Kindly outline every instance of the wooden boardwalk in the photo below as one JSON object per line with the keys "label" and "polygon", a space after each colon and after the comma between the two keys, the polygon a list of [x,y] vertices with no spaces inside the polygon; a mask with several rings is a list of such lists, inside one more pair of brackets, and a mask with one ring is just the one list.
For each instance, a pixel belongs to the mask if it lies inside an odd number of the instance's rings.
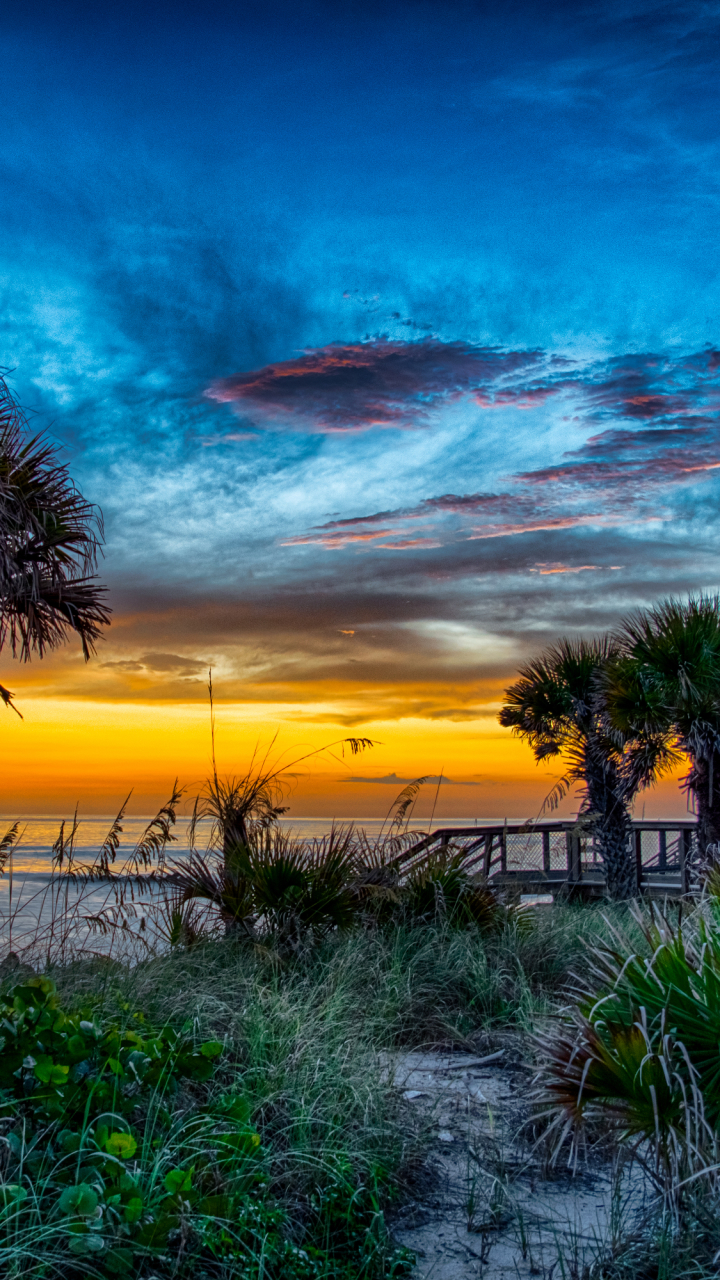
{"label": "wooden boardwalk", "polygon": [[[591,826],[576,821],[540,821],[530,824],[480,824],[464,827],[440,828],[427,835],[404,854],[403,863],[407,869],[416,856],[430,852],[463,851],[469,868],[508,892],[522,894],[562,894],[566,896],[603,896],[605,888],[605,876]],[[682,897],[690,892],[690,870],[696,849],[696,820],[633,821],[631,835],[638,893],[655,897]]]}

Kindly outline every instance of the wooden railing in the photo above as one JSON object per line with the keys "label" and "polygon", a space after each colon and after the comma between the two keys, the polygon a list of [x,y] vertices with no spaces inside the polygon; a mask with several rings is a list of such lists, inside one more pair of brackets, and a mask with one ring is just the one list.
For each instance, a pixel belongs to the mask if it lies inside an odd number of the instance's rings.
{"label": "wooden railing", "polygon": [[[427,835],[406,851],[402,859],[404,868],[409,869],[415,859],[432,852],[463,851],[468,871],[482,874],[500,887],[524,893],[545,892],[580,892],[587,896],[604,891],[605,881],[603,866],[591,825],[576,821],[541,821],[531,824],[477,824],[471,827],[441,828]],[[690,890],[690,871],[696,844],[696,820],[633,821],[631,836],[636,885],[639,892],[656,896],[685,896]]]}

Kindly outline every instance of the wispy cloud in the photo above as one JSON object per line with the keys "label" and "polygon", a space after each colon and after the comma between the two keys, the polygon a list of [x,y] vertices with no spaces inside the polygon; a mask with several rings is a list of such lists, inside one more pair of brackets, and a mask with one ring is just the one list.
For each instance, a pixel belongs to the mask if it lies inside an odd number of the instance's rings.
{"label": "wispy cloud", "polygon": [[458,342],[442,342],[431,338],[410,342],[393,342],[382,339],[345,345],[338,343],[304,353],[296,358],[212,383],[206,394],[218,402],[232,404],[238,413],[266,425],[329,433],[364,430],[374,427],[407,429],[425,426],[438,406],[464,394],[489,395],[491,386],[500,394],[504,381],[537,368],[545,360],[538,351],[510,351]]}
{"label": "wispy cloud", "polygon": [[590,363],[532,350],[512,350],[427,338],[410,341],[391,341],[381,338],[350,344],[337,343],[304,352],[296,358],[213,382],[206,393],[210,399],[230,405],[247,420],[270,427],[325,433],[366,430],[374,427],[407,429],[427,426],[439,407],[466,395],[483,410],[510,408],[531,411],[562,395],[576,399],[575,411],[591,420],[676,421],[720,412],[720,352],[712,349],[676,359],[647,353]]}
{"label": "wispy cloud", "polygon": [[667,503],[678,486],[693,484],[720,468],[720,356],[712,349],[692,356],[673,359],[644,355],[610,361],[568,374],[557,371],[564,362],[544,362],[547,387],[521,386],[521,374],[515,373],[515,387],[487,388],[484,405],[527,405],[530,394],[540,406],[550,394],[573,393],[574,422],[614,424],[590,436],[580,448],[566,452],[555,464],[511,474],[499,492],[445,493],[410,506],[328,521],[314,529],[286,540],[286,545],[315,543],[331,550],[350,545],[397,551],[442,545],[449,541],[492,538],[586,526],[617,526],[666,519],[672,509]]}
{"label": "wispy cloud", "polygon": [[[407,777],[399,777],[396,773],[392,772],[384,776],[356,776],[348,778],[344,781],[356,783],[382,784],[403,786],[418,780]],[[423,780],[427,784],[465,786],[481,786],[479,781],[464,780],[460,781],[441,775],[426,775]]]}

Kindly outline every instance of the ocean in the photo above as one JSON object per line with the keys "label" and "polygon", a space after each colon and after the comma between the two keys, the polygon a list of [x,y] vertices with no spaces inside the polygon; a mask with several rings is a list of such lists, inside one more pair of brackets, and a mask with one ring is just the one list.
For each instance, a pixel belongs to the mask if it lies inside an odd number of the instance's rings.
{"label": "ocean", "polygon": [[[70,950],[87,949],[107,953],[119,931],[111,925],[109,934],[102,931],[104,926],[92,923],[92,917],[112,922],[115,897],[107,884],[75,884],[53,873],[52,849],[63,819],[54,817],[20,819],[20,837],[0,876],[0,954],[8,950],[53,953],[59,934],[65,935]],[[80,868],[91,865],[112,824],[113,816],[79,818],[74,847],[74,864]],[[125,818],[113,869],[119,871],[152,819],[146,816]],[[331,818],[297,818],[281,823],[283,829],[305,839],[322,836],[331,829]],[[125,935],[144,929],[153,894],[130,899]],[[187,819],[182,819],[174,829],[176,840],[166,846],[166,859],[182,861],[190,852],[187,840]],[[380,818],[343,819],[341,825],[353,824],[371,836],[379,834],[385,823]],[[438,818],[432,826],[473,826],[477,819]],[[202,851],[210,835],[210,822],[199,823],[195,844]],[[17,819],[0,817],[0,838]],[[73,823],[65,817],[66,840]]]}

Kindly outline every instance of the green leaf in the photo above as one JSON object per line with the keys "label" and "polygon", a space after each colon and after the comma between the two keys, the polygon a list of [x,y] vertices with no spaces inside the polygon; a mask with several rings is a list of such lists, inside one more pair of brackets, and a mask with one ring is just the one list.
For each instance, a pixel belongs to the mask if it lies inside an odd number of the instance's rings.
{"label": "green leaf", "polygon": [[41,1083],[57,1086],[61,1086],[67,1083],[70,1067],[64,1064],[57,1064],[47,1055],[40,1055],[35,1063],[34,1074]]}
{"label": "green leaf", "polygon": [[88,1217],[94,1214],[98,1204],[98,1197],[95,1191],[88,1184],[82,1183],[65,1189],[60,1196],[58,1203],[61,1212],[68,1215],[75,1215],[83,1217]]}
{"label": "green leaf", "polygon": [[129,1273],[132,1269],[133,1263],[133,1254],[130,1249],[119,1247],[114,1247],[108,1251],[105,1257],[104,1262],[106,1269],[112,1273],[121,1275]]}
{"label": "green leaf", "polygon": [[179,1195],[191,1191],[193,1168],[185,1170],[179,1168],[170,1171],[166,1176],[164,1180],[164,1184],[167,1191],[172,1195]]}
{"label": "green leaf", "polygon": [[143,1210],[143,1200],[139,1197],[132,1197],[124,1207],[123,1214],[125,1221],[129,1223],[136,1223],[141,1218]]}
{"label": "green leaf", "polygon": [[242,1096],[228,1095],[221,1099],[218,1105],[218,1110],[222,1113],[223,1117],[241,1122],[245,1122],[249,1120],[251,1113],[251,1107],[248,1099]]}
{"label": "green leaf", "polygon": [[99,1253],[103,1251],[105,1247],[105,1242],[102,1236],[90,1233],[86,1234],[74,1236],[69,1243],[69,1250],[75,1255],[81,1255],[89,1253]]}
{"label": "green leaf", "polygon": [[0,1184],[0,1192],[6,1207],[16,1207],[25,1202],[29,1196],[27,1190],[18,1184],[6,1183],[8,1184]]}
{"label": "green leaf", "polygon": [[122,1132],[113,1132],[107,1138],[104,1143],[104,1148],[109,1154],[121,1159],[129,1159],[134,1155],[137,1149],[137,1141],[131,1134]]}
{"label": "green leaf", "polygon": [[166,1244],[170,1231],[177,1229],[179,1218],[178,1214],[162,1214],[153,1222],[145,1223],[139,1230],[136,1238],[139,1245],[145,1248],[155,1248],[162,1247]]}
{"label": "green leaf", "polygon": [[187,1073],[191,1078],[201,1082],[208,1080],[213,1074],[213,1064],[208,1058],[204,1058],[194,1054],[187,1064]]}
{"label": "green leaf", "polygon": [[222,1053],[224,1047],[222,1042],[216,1040],[212,1040],[202,1044],[200,1047],[200,1053],[206,1058],[210,1059],[216,1057]]}
{"label": "green leaf", "polygon": [[67,1129],[60,1132],[58,1136],[59,1142],[61,1147],[64,1152],[69,1153],[76,1152],[80,1150],[82,1143],[82,1135],[70,1129]]}

